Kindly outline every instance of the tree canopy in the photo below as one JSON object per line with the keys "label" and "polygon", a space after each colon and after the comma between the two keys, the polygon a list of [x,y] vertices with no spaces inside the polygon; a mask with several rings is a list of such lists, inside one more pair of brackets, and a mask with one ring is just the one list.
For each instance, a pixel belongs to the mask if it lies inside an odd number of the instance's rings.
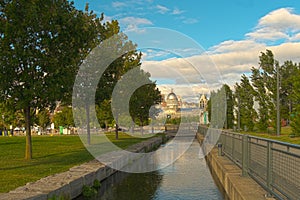
{"label": "tree canopy", "polygon": [[31,132],[30,128],[32,115],[30,110],[47,107],[54,107],[56,102],[68,98],[72,92],[72,88],[79,65],[95,44],[99,40],[99,36],[103,28],[99,25],[102,18],[98,18],[92,12],[76,10],[71,2],[64,0],[60,1],[44,0],[8,0],[6,1],[1,1],[0,14],[0,95],[1,101],[8,101],[12,102],[16,109],[23,110],[24,112],[26,124],[26,151],[25,158],[30,160],[32,156],[31,143]]}

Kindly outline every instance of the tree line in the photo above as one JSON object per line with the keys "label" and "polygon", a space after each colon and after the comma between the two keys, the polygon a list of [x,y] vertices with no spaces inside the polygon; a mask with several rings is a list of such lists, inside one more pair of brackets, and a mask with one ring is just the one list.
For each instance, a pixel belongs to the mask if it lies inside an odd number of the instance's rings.
{"label": "tree line", "polygon": [[[0,101],[0,111],[3,117],[2,125],[12,124],[26,126],[26,144],[25,159],[32,159],[31,128],[35,123],[45,127],[49,122],[49,113],[52,113],[59,101],[62,107],[61,113],[52,119],[69,126],[74,125],[71,107],[73,86],[79,69],[91,51],[106,40],[116,35],[120,35],[115,51],[119,51],[123,48],[131,47],[132,50],[127,52],[113,61],[105,71],[98,82],[95,95],[96,108],[100,122],[107,127],[113,123],[111,112],[111,96],[114,87],[124,74],[133,68],[137,68],[145,79],[150,79],[150,75],[141,69],[141,53],[136,50],[136,44],[129,40],[126,35],[121,33],[118,20],[104,21],[104,15],[97,16],[93,11],[89,11],[88,3],[84,11],[78,10],[74,7],[74,3],[66,0],[0,0]],[[149,120],[144,111],[152,105],[160,101],[160,93],[156,88],[155,82],[149,80],[150,84],[144,86],[133,94],[137,97],[147,94],[149,98],[145,98],[144,104],[131,108],[134,120],[143,125],[147,124]],[[133,101],[141,101],[141,99],[133,97]],[[88,116],[88,109],[85,114]]]}
{"label": "tree line", "polygon": [[[276,113],[277,103],[277,91],[279,91],[280,122],[283,121],[291,125],[293,134],[300,136],[300,76],[300,64],[290,61],[286,61],[281,64],[276,60],[272,51],[266,50],[265,52],[261,52],[259,59],[259,67],[251,67],[251,74],[242,74],[240,82],[235,84],[232,91],[229,86],[225,84],[221,89],[212,92],[210,101],[208,105],[209,116],[213,116],[213,110],[211,105],[213,97],[224,89],[226,92],[226,120],[223,127],[232,128],[235,126],[242,129],[246,128],[247,130],[251,131],[255,130],[263,132],[267,131],[269,127],[273,127],[275,131],[278,128],[276,123],[277,117]],[[279,81],[277,86],[277,80]]]}

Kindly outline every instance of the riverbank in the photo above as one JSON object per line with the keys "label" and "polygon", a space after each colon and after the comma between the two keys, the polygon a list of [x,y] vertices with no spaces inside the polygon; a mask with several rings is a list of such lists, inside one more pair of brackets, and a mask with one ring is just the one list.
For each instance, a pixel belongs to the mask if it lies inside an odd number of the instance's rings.
{"label": "riverbank", "polygon": [[[85,185],[91,186],[96,179],[100,181],[103,180],[111,175],[117,171],[113,169],[104,165],[96,160],[95,160],[70,168],[68,171],[57,174],[51,175],[47,177],[41,179],[35,182],[29,183],[7,193],[0,193],[0,199],[5,200],[32,199],[40,199],[45,200],[50,198],[63,196],[69,199],[72,199],[79,195],[82,191],[82,187]],[[127,150],[133,152],[146,152],[150,151],[154,148],[159,146],[162,142],[163,137],[155,137],[137,144],[133,145],[126,149]],[[113,160],[110,162],[116,162],[119,160]],[[117,157],[114,159],[118,159]]]}
{"label": "riverbank", "polygon": [[[259,184],[249,177],[242,177],[242,170],[230,160],[224,156],[218,156],[218,152],[217,148],[213,148],[211,152],[210,151],[206,157],[207,163],[210,168],[212,173],[217,179],[217,180],[223,188],[230,200],[247,200],[251,199],[260,200],[275,200],[272,198],[267,197],[268,192],[263,189]],[[202,135],[198,133],[197,138],[201,144],[204,139]]]}

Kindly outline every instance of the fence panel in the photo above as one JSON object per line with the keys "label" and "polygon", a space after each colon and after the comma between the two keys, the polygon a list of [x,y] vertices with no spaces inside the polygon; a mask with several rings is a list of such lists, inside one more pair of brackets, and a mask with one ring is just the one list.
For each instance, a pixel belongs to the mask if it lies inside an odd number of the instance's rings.
{"label": "fence panel", "polygon": [[[219,141],[222,145],[224,154],[243,169],[243,175],[246,166],[246,172],[272,195],[279,199],[289,199],[294,200],[299,199],[300,191],[300,146],[268,139],[251,136],[245,137],[244,146],[246,141],[246,147],[243,152],[243,135],[241,134],[223,131],[219,138]],[[209,128],[203,127],[197,129],[202,133],[206,133]]]}

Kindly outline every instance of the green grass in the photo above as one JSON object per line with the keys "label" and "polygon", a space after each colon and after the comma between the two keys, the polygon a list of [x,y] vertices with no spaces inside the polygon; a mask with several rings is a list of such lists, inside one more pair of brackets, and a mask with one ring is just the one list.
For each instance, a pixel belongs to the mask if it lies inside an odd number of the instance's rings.
{"label": "green grass", "polygon": [[[28,182],[32,182],[52,174],[66,171],[71,167],[94,159],[92,155],[86,150],[79,136],[32,136],[33,152],[33,159],[29,161],[24,159],[25,145],[25,137],[20,136],[18,137],[0,137],[0,192],[7,192],[20,186],[24,185]],[[108,138],[121,148],[126,148],[131,145],[146,139],[148,138],[133,138],[123,133],[119,133],[119,140],[114,140],[114,134],[107,134]]]}
{"label": "green grass", "polygon": [[296,144],[300,145],[300,137],[293,137],[295,138],[290,137],[291,132],[292,134],[291,128],[290,126],[286,126],[281,128],[281,133],[278,137],[273,129],[269,129],[267,133],[259,132],[247,132],[243,131],[240,133],[252,135],[254,136],[266,138],[274,140],[276,140],[289,143]]}

